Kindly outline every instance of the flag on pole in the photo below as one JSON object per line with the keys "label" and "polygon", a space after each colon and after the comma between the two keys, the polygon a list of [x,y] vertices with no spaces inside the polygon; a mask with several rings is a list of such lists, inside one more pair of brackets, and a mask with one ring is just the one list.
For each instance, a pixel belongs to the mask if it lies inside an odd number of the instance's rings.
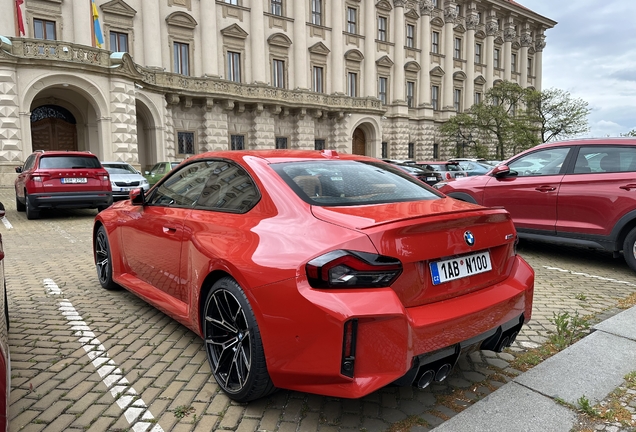
{"label": "flag on pole", "polygon": [[98,10],[95,4],[94,0],[91,0],[92,10],[92,14],[94,26],[94,38],[96,47],[101,48],[103,47],[104,43],[103,35],[99,21],[99,17]]}
{"label": "flag on pole", "polygon": [[15,1],[16,5],[17,25],[18,25],[19,35],[25,35],[25,31],[23,19],[22,15],[21,6],[23,4],[24,0],[17,0]]}

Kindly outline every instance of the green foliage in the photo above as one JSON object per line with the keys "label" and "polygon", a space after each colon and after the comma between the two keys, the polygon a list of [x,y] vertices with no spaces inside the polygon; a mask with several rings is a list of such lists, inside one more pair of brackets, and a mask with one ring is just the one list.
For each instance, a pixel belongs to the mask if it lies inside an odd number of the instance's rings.
{"label": "green foliage", "polygon": [[594,408],[589,400],[585,396],[581,396],[577,401],[577,405],[578,405],[580,411],[584,412],[586,414],[594,417],[598,416],[598,412]]}
{"label": "green foliage", "polygon": [[567,138],[582,134],[589,131],[589,127],[587,119],[590,112],[587,102],[579,98],[573,98],[569,92],[559,89],[552,88],[539,92],[532,92],[527,101],[530,108],[534,114],[535,118],[539,125],[541,142],[545,142]]}
{"label": "green foliage", "polygon": [[589,326],[588,319],[579,316],[578,311],[571,315],[567,312],[553,313],[553,318],[548,320],[557,327],[555,331],[550,337],[549,340],[556,348],[560,350],[565,348],[584,336]]}
{"label": "green foliage", "polygon": [[628,132],[623,134],[621,134],[621,136],[626,137],[636,137],[636,129],[633,129]]}
{"label": "green foliage", "polygon": [[173,411],[174,416],[179,419],[181,419],[190,414],[195,412],[195,408],[191,406],[190,406],[181,405],[176,407]]}

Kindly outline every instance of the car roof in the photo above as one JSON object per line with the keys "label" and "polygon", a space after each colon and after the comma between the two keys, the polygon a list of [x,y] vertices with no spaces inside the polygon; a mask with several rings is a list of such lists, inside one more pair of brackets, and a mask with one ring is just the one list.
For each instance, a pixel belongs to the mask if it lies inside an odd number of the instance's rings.
{"label": "car roof", "polygon": [[50,151],[36,150],[34,153],[46,156],[83,156],[96,157],[96,155],[88,151]]}
{"label": "car roof", "polygon": [[193,156],[190,160],[209,158],[222,158],[235,160],[239,160],[247,156],[257,157],[265,160],[269,163],[277,163],[294,161],[329,160],[354,160],[367,161],[379,163],[386,163],[379,159],[365,156],[340,153],[334,150],[295,150],[273,149],[268,149],[264,150],[231,150],[207,152]]}
{"label": "car roof", "polygon": [[632,145],[636,145],[636,138],[632,137],[606,137],[604,138],[577,138],[543,143],[531,148],[531,149],[551,147],[563,145]]}

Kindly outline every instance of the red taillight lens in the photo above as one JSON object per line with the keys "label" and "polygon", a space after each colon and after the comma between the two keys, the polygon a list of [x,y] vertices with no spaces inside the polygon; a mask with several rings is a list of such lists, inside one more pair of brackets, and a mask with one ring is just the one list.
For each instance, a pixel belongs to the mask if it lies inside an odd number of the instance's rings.
{"label": "red taillight lens", "polygon": [[445,175],[447,180],[450,180],[452,177],[450,173],[451,172],[446,172]]}
{"label": "red taillight lens", "polygon": [[400,261],[394,258],[364,252],[337,250],[318,257],[307,263],[306,268],[309,284],[315,288],[364,288],[389,287],[402,272],[402,265]]}

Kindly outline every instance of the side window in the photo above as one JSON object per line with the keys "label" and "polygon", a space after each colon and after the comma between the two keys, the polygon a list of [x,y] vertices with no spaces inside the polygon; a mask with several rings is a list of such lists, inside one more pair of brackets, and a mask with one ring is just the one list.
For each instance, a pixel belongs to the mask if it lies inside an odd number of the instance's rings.
{"label": "side window", "polygon": [[581,148],[574,168],[574,173],[581,173],[586,162],[590,170],[586,172],[601,173],[630,172],[636,171],[636,147],[620,146],[613,147],[607,146],[592,146]]}
{"label": "side window", "polygon": [[248,211],[255,204],[259,197],[259,193],[252,179],[244,169],[235,163],[228,161],[220,160],[218,161],[209,161],[210,169],[210,175],[198,199],[195,204],[195,209],[204,209],[242,213]]}
{"label": "side window", "polygon": [[154,205],[174,207],[193,207],[195,203],[201,194],[207,181],[213,170],[210,161],[200,161],[186,165],[171,175],[149,198],[149,204]]}
{"label": "side window", "polygon": [[31,169],[34,165],[34,164],[36,157],[35,155],[30,155],[27,159],[24,165],[23,171],[26,171]]}
{"label": "side window", "polygon": [[561,148],[553,148],[537,151],[522,157],[510,163],[509,168],[517,173],[519,177],[530,176],[536,176],[555,175],[560,173],[564,161],[570,149],[569,147],[563,147]]}

